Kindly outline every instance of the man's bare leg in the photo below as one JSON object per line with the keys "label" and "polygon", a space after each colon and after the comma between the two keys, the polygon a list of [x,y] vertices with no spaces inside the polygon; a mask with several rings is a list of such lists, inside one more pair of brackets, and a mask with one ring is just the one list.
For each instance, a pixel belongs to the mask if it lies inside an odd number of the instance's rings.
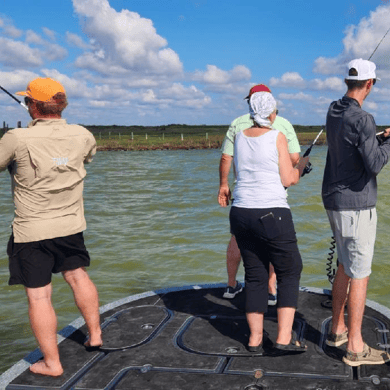
{"label": "man's bare leg", "polygon": [[348,301],[348,341],[347,348],[351,351],[357,353],[363,351],[364,343],[361,332],[364,313],[366,300],[366,295],[369,277],[361,279],[351,279]]}
{"label": "man's bare leg", "polygon": [[344,268],[342,264],[339,264],[334,281],[332,291],[332,332],[335,334],[340,334],[344,333],[347,329],[345,322],[345,305],[347,301],[348,297],[348,291],[351,278],[345,274]]}
{"label": "man's bare leg", "polygon": [[98,292],[93,282],[92,282],[84,268],[79,268],[77,269],[63,272],[63,277],[70,286],[74,295],[75,302],[85,321],[89,332],[89,339],[86,344],[86,346],[95,347],[103,345],[100,323],[99,307]]}
{"label": "man's bare leg", "polygon": [[28,299],[30,324],[44,358],[40,361],[30,366],[31,372],[44,375],[53,376],[59,376],[64,372],[60,361],[57,340],[57,319],[51,301],[52,285],[50,284],[43,287],[37,288],[26,288],[26,292]]}
{"label": "man's bare leg", "polygon": [[238,270],[239,265],[241,260],[241,254],[239,249],[234,235],[232,235],[227,248],[227,255],[226,260],[227,264],[228,282],[228,286],[235,287],[236,285],[236,278]]}

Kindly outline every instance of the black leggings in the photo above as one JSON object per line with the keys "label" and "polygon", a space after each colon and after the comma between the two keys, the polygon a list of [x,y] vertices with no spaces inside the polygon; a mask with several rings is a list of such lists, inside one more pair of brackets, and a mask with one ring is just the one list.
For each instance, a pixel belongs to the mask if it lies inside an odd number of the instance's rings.
{"label": "black leggings", "polygon": [[268,288],[269,262],[274,266],[277,279],[278,307],[297,307],[300,275],[302,270],[302,261],[299,251],[294,226],[290,209],[286,208],[252,209],[239,208],[232,206],[230,213],[231,232],[236,238],[243,260],[245,271],[246,312],[255,312],[266,313],[268,306]]}

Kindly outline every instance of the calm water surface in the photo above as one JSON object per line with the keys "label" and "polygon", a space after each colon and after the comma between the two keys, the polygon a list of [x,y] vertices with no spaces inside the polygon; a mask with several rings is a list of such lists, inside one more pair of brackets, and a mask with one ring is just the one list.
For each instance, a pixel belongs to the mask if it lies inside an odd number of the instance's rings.
{"label": "calm water surface", "polygon": [[[138,293],[160,288],[198,283],[226,282],[225,251],[230,236],[228,221],[229,208],[223,209],[217,204],[219,151],[215,150],[189,151],[111,152],[99,152],[89,168],[85,186],[85,205],[88,228],[84,236],[92,261],[89,272],[99,291],[101,305]],[[322,175],[327,147],[316,146],[310,154],[314,169],[300,184],[289,190],[289,203],[292,209],[299,245],[304,263],[301,285],[330,288],[326,275],[325,265],[329,250],[331,233],[320,195]],[[27,305],[24,290],[21,286],[8,286],[8,262],[6,251],[13,211],[8,173],[3,172],[0,183],[0,374],[36,347],[27,316]],[[390,307],[389,296],[390,259],[387,230],[390,223],[390,170],[387,166],[379,176],[378,219],[378,231],[373,270],[370,282],[368,298]],[[60,330],[80,315],[74,305],[71,292],[61,276],[55,275],[53,279],[53,303],[58,316]],[[242,266],[239,273],[239,280],[244,279]]]}

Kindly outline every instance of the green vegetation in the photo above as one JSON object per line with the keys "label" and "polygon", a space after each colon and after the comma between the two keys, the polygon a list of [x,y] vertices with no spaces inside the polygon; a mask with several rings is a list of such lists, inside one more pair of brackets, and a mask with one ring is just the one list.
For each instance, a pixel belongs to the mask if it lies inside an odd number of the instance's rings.
{"label": "green vegetation", "polygon": [[[98,150],[162,150],[185,149],[219,149],[222,145],[224,137],[229,125],[191,125],[171,124],[164,126],[99,126],[86,126],[94,135],[97,141],[98,146]],[[321,129],[321,126],[308,126],[294,125],[300,144],[305,145],[310,144]],[[322,134],[317,144],[324,144],[326,136]]]}

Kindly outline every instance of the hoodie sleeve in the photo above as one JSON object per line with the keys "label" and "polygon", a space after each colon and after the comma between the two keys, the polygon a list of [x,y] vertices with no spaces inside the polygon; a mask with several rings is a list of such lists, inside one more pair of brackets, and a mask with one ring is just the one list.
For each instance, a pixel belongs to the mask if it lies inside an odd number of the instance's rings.
{"label": "hoodie sleeve", "polygon": [[390,153],[390,143],[386,142],[380,144],[376,137],[376,125],[373,117],[369,113],[361,118],[357,125],[359,137],[358,142],[358,149],[363,161],[365,168],[370,174],[377,175],[386,164],[388,161]]}

